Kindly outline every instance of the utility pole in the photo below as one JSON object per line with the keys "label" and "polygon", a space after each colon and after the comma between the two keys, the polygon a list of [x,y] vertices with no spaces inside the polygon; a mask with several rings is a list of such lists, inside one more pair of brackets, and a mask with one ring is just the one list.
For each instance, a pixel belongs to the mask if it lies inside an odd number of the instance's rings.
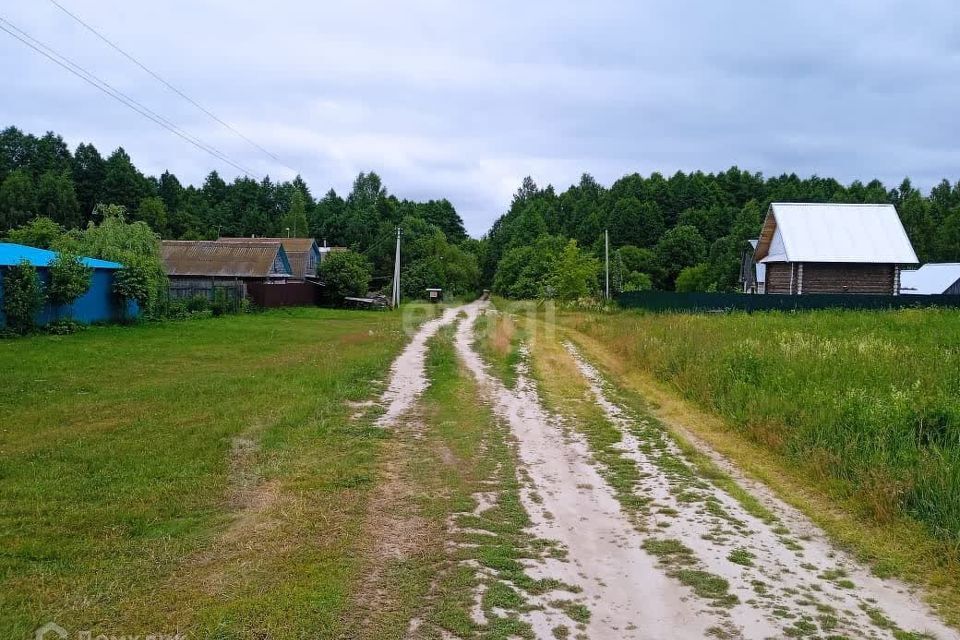
{"label": "utility pole", "polygon": [[609,300],[610,298],[609,263],[609,237],[608,230],[605,230],[605,287],[606,299]]}
{"label": "utility pole", "polygon": [[397,309],[400,305],[400,247],[401,229],[398,225],[396,232],[396,247],[394,271],[393,284],[392,306]]}

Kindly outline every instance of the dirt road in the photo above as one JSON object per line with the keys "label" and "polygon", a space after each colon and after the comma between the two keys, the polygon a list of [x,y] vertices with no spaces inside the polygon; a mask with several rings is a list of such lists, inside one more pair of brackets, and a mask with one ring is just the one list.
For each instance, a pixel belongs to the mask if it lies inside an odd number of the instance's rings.
{"label": "dirt road", "polygon": [[[859,638],[960,638],[960,634],[942,624],[904,584],[878,578],[836,548],[807,519],[775,498],[768,490],[740,477],[737,470],[711,452],[707,453],[763,506],[746,505],[686,458],[664,427],[619,405],[610,384],[569,344],[564,345],[606,420],[619,431],[619,463],[635,465],[640,479],[632,489],[631,510],[608,480],[610,476],[571,416],[556,415],[545,408],[525,361],[519,365],[517,384],[510,389],[490,373],[475,347],[474,322],[488,303],[479,302],[446,312],[442,318],[425,325],[396,365],[384,425],[410,407],[427,383],[423,368],[427,337],[465,311],[454,338],[457,351],[498,418],[508,424],[516,443],[522,504],[531,519],[530,533],[540,539],[558,542],[563,554],[525,561],[526,574],[535,579],[551,579],[580,590],[525,594],[528,604],[517,615],[529,624],[537,638],[563,637],[572,619],[576,638],[770,638],[793,637]],[[496,496],[483,495],[477,511],[496,505]]]}

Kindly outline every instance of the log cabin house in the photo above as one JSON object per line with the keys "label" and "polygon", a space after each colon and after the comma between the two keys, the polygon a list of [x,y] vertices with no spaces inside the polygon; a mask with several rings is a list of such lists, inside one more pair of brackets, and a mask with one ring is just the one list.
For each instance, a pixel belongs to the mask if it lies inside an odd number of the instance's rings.
{"label": "log cabin house", "polygon": [[754,256],[755,263],[764,265],[766,273],[765,293],[794,295],[830,293],[896,295],[900,292],[900,271],[902,266],[916,264],[918,260],[896,210],[892,205],[844,204],[772,203],[767,212]]}

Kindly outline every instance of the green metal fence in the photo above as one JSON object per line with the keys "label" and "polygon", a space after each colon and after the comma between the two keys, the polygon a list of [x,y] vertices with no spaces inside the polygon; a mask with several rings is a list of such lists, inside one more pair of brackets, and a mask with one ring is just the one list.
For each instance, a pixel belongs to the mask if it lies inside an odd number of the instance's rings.
{"label": "green metal fence", "polygon": [[850,309],[894,309],[935,306],[939,307],[960,308],[960,296],[942,295],[902,295],[898,296],[839,294],[781,295],[769,294],[713,293],[686,293],[646,291],[621,293],[616,298],[621,307],[631,309],[642,309],[657,312],[684,311],[708,311],[713,312],[736,311],[793,311],[837,308]]}

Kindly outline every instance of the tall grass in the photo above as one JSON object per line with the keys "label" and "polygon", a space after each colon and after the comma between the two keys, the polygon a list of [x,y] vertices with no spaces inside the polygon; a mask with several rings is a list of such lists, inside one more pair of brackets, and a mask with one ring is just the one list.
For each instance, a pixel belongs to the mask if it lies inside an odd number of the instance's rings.
{"label": "tall grass", "polygon": [[563,320],[621,353],[626,360],[676,387],[684,396],[721,415],[751,439],[783,455],[845,497],[853,497],[881,522],[904,512],[925,524],[933,534],[960,546],[960,312],[949,310],[905,310],[888,312],[823,311],[800,313],[771,313],[719,315],[653,315],[630,312],[609,315],[569,314]]}

